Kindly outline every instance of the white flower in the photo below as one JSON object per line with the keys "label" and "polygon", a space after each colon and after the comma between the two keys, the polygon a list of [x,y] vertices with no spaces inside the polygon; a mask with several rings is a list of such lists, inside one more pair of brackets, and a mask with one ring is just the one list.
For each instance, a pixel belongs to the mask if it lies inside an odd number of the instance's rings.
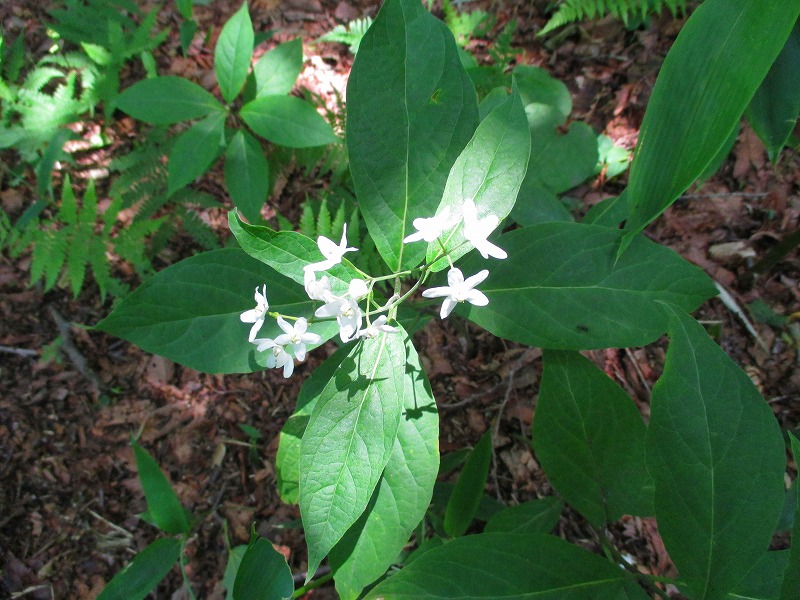
{"label": "white flower", "polygon": [[293,372],[294,366],[293,357],[288,353],[283,345],[277,344],[275,340],[267,339],[258,339],[253,341],[258,344],[256,349],[260,352],[270,349],[270,352],[266,360],[266,366],[269,368],[283,368],[283,376],[288,379]]}
{"label": "white flower", "polygon": [[413,224],[418,231],[404,238],[403,243],[409,243],[421,240],[428,242],[434,241],[445,231],[455,224],[454,220],[451,216],[449,207],[445,207],[440,214],[430,218],[420,218],[414,219]]}
{"label": "white flower", "polygon": [[478,220],[477,207],[472,199],[468,199],[464,203],[462,210],[463,212],[464,228],[463,230],[465,238],[478,250],[485,259],[490,256],[500,259],[506,259],[507,253],[501,248],[488,241],[487,238],[491,233],[499,224],[499,218],[495,215],[489,215],[482,219]]}
{"label": "white flower", "polygon": [[254,298],[256,302],[256,308],[243,312],[240,316],[240,320],[245,323],[254,323],[249,335],[248,341],[253,342],[256,335],[264,323],[269,306],[266,294],[266,285],[262,286],[263,292],[259,292],[258,287],[255,288]]}
{"label": "white flower", "polygon": [[304,360],[306,356],[306,344],[317,344],[321,342],[321,337],[317,334],[307,332],[307,320],[302,317],[297,319],[294,326],[278,315],[277,320],[278,324],[284,333],[275,338],[274,343],[285,348],[291,353],[300,361]]}
{"label": "white flower", "polygon": [[430,298],[445,297],[440,313],[442,319],[446,318],[458,303],[465,301],[477,306],[486,306],[489,300],[482,292],[473,288],[488,277],[489,271],[485,269],[465,280],[462,271],[457,268],[451,268],[448,274],[448,286],[431,288],[422,292],[423,297]]}
{"label": "white flower", "polygon": [[319,250],[326,259],[320,262],[307,265],[304,268],[305,271],[324,271],[329,269],[335,265],[340,263],[344,254],[351,251],[357,251],[358,249],[354,247],[347,247],[346,230],[346,224],[344,224],[341,241],[338,245],[327,237],[319,236],[317,242]]}
{"label": "white flower", "polygon": [[368,286],[362,279],[352,279],[349,285],[348,295],[341,297],[334,296],[314,312],[316,317],[336,317],[340,330],[340,337],[343,342],[351,341],[358,333],[361,327],[363,313],[358,305],[358,301],[368,294]]}
{"label": "white flower", "polygon": [[331,291],[330,282],[328,276],[323,276],[317,281],[315,272],[311,270],[304,270],[304,286],[307,294],[311,300],[319,300],[324,302],[328,302],[334,297]]}
{"label": "white flower", "polygon": [[365,328],[360,331],[357,335],[358,338],[376,338],[381,332],[390,333],[398,333],[399,329],[392,326],[386,325],[387,317],[386,315],[381,315]]}

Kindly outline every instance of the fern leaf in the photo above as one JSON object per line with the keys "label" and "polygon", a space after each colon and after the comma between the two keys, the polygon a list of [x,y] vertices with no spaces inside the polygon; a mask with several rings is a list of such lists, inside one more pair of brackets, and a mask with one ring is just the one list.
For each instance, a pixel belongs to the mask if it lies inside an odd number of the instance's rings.
{"label": "fern leaf", "polygon": [[331,225],[331,229],[332,239],[339,240],[342,234],[345,220],[345,203],[343,200],[339,205]]}
{"label": "fern leaf", "polygon": [[77,297],[81,290],[84,282],[89,251],[91,245],[87,241],[92,239],[94,233],[92,225],[85,223],[80,223],[75,226],[70,228],[71,233],[68,246],[65,266],[66,270],[66,275],[72,289],[73,297]]}
{"label": "fern leaf", "polygon": [[180,213],[181,220],[184,230],[199,244],[206,250],[214,250],[220,247],[219,242],[212,228],[205,223],[195,212],[184,208]]}
{"label": "fern leaf", "polygon": [[316,237],[316,230],[314,212],[307,199],[304,204],[299,224],[300,233],[309,237]]}
{"label": "fern leaf", "polygon": [[371,16],[351,21],[346,26],[342,25],[338,25],[331,31],[317,39],[316,41],[335,42],[347,44],[350,52],[356,56],[361,40],[372,23]]}
{"label": "fern leaf", "polygon": [[97,211],[98,209],[96,191],[95,189],[94,180],[90,180],[84,195],[81,210],[79,214],[79,222],[94,225],[97,219]]}
{"label": "fern leaf", "polygon": [[317,219],[317,236],[331,237],[331,216],[327,204],[327,199],[323,199],[319,211]]}
{"label": "fern leaf", "polygon": [[361,242],[361,227],[360,229],[361,219],[358,207],[354,207],[349,220],[347,234],[348,232],[348,245],[358,246]]}
{"label": "fern leaf", "polygon": [[58,212],[58,218],[67,225],[75,225],[78,221],[78,216],[77,203],[69,174],[67,174],[64,179],[61,197],[61,205]]}

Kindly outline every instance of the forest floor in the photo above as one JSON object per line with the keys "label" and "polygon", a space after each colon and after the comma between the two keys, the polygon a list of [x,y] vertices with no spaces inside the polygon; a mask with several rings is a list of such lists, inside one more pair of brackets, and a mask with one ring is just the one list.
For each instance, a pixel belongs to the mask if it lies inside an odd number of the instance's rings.
{"label": "forest floor", "polygon": [[[146,508],[129,441],[134,434],[168,474],[183,504],[203,519],[188,546],[188,576],[197,598],[221,599],[227,544],[247,543],[251,524],[285,554],[294,573],[305,571],[305,547],[297,507],[282,504],[276,491],[274,463],[279,430],[292,411],[300,383],[326,353],[318,352],[296,370],[301,376],[285,380],[275,370],[251,375],[206,375],[145,353],[130,344],[84,327],[96,323],[111,310],[91,285],[75,300],[67,289],[30,287],[30,255],[14,260],[0,254],[0,524],[0,598],[93,598],[133,555],[156,537],[156,530],[135,516]],[[765,269],[760,261],[800,224],[800,154],[787,148],[774,169],[754,132],[744,123],[735,147],[719,172],[703,185],[692,189],[647,230],[647,236],[672,248],[702,268],[731,295],[728,305],[716,297],[699,308],[698,318],[718,326],[720,344],[757,384],[784,429],[796,429],[800,421],[800,372],[797,367],[800,333],[790,316],[800,311],[800,261],[794,249]],[[529,444],[542,352],[500,340],[465,322],[432,320],[415,338],[441,411],[441,453],[472,446],[489,427],[497,427],[487,494],[508,504],[553,494]],[[659,68],[684,20],[663,15],[646,28],[630,30],[611,18],[571,28],[557,44],[545,44],[534,35],[546,21],[543,1],[496,0],[470,3],[466,8],[483,8],[498,16],[499,27],[516,17],[517,63],[541,66],[566,83],[572,94],[575,120],[583,120],[627,148],[632,148]],[[344,45],[308,43],[340,23],[377,12],[376,3],[359,0],[253,0],[249,6],[256,30],[280,30],[263,48],[302,35],[308,60],[298,83],[330,99],[343,94],[352,59]],[[662,371],[666,341],[643,348],[600,351],[588,354],[632,396],[647,418],[649,392]],[[156,54],[161,71],[186,76],[204,85],[211,81],[213,53],[197,40],[187,58],[178,52],[177,14],[168,2],[158,21],[171,35]],[[672,569],[653,520],[628,517],[609,532],[643,570],[668,575]],[[12,0],[0,9],[4,29],[44,41],[40,3]],[[296,215],[309,187],[325,185],[288,172],[269,201],[284,214]],[[201,31],[212,31],[211,40],[239,4],[218,1],[194,10]],[[623,180],[592,180],[569,193],[586,208],[624,188]],[[32,192],[1,179],[0,201],[7,212],[17,215],[32,199]],[[563,537],[592,546],[585,524],[573,511],[565,510],[557,530]],[[179,573],[175,569],[154,593],[157,598],[185,599]],[[220,167],[206,176],[199,186],[226,201]],[[136,125],[126,117],[111,125],[120,146],[136,136]],[[185,239],[161,257],[164,265],[199,250]],[[222,241],[229,236],[222,210],[205,215]],[[743,307],[754,304],[751,332],[731,304]],[[334,598],[331,584],[307,594],[309,598]],[[256,428],[262,435],[253,448],[242,424]],[[471,42],[478,57],[486,53],[486,41]],[[63,341],[55,354],[51,345],[60,335]]]}

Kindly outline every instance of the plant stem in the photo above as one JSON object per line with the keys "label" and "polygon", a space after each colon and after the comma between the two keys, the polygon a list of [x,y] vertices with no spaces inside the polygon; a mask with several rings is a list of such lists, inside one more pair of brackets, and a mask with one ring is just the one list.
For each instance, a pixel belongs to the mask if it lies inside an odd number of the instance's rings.
{"label": "plant stem", "polygon": [[197,599],[193,591],[185,568],[187,564],[185,550],[187,539],[188,538],[184,537],[182,539],[179,564],[184,583],[184,586],[190,599],[191,600],[197,600]]}
{"label": "plant stem", "polygon": [[333,578],[333,572],[328,572],[330,573],[325,574],[303,586],[299,588],[292,594],[291,598],[298,598],[300,597],[309,591],[317,588],[321,586],[326,583]]}

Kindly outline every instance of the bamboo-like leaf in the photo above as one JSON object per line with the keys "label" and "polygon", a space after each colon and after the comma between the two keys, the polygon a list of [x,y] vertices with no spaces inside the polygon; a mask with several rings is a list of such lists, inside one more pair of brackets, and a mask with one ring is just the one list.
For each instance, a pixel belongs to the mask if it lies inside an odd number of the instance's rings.
{"label": "bamboo-like leaf", "polygon": [[219,36],[215,50],[214,61],[214,68],[222,95],[227,103],[231,103],[239,93],[246,80],[254,47],[254,33],[246,1],[237,12],[225,23]]}
{"label": "bamboo-like leaf", "polygon": [[164,531],[171,534],[186,534],[191,527],[186,513],[169,482],[154,459],[139,445],[133,441],[132,446],[136,459],[138,475],[147,501],[148,510],[147,515],[150,521]]}
{"label": "bamboo-like leaf", "polygon": [[132,561],[114,576],[98,597],[98,600],[143,600],[169,572],[180,557],[181,540],[173,538],[162,538],[153,542],[135,556]]}

